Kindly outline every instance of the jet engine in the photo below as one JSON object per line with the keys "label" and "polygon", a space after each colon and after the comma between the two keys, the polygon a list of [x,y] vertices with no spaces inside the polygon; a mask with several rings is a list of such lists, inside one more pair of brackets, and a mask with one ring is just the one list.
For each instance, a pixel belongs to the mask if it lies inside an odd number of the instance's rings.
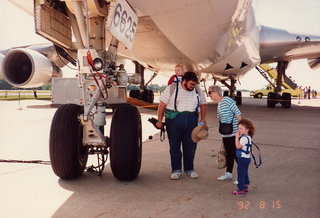
{"label": "jet engine", "polygon": [[308,64],[311,69],[314,70],[318,69],[320,66],[320,58],[317,58],[313,59],[308,59]]}
{"label": "jet engine", "polygon": [[62,77],[62,73],[61,69],[47,59],[45,56],[38,52],[30,49],[18,48],[20,49],[14,49],[8,52],[3,59],[1,64],[1,68],[2,74],[5,80],[13,86],[20,88],[27,88],[38,87],[50,82],[51,77]]}
{"label": "jet engine", "polygon": [[0,79],[3,79],[3,76],[1,68],[3,59],[4,59],[4,55],[0,53]]}

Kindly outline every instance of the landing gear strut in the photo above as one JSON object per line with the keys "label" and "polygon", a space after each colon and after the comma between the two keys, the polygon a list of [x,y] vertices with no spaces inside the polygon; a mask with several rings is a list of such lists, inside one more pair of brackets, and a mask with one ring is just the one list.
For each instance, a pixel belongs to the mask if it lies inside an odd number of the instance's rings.
{"label": "landing gear strut", "polygon": [[[228,93],[228,91],[224,91],[223,94],[223,96],[229,96],[234,99],[235,100],[237,105],[241,105],[242,103],[242,95],[241,91],[237,91],[235,96],[235,90],[236,90],[235,86],[236,80],[233,78],[231,78],[231,83],[230,85],[224,80],[219,81],[226,86],[227,88],[228,86],[229,91]],[[229,92],[230,92],[230,96],[229,93]]]}
{"label": "landing gear strut", "polygon": [[291,94],[289,93],[283,93],[281,97],[281,91],[282,81],[284,80],[285,72],[287,68],[289,62],[287,61],[283,61],[285,62],[278,62],[277,69],[277,76],[276,87],[275,92],[271,93],[271,91],[268,95],[267,100],[267,106],[270,108],[274,108],[277,103],[279,103],[281,104],[283,108],[290,108],[291,106]]}
{"label": "landing gear strut", "polygon": [[[106,163],[109,152],[112,171],[116,178],[122,180],[134,180],[140,173],[142,148],[141,129],[141,121],[140,114],[136,107],[127,104],[127,84],[141,84],[141,79],[139,74],[128,75],[123,64],[117,65],[119,40],[124,38],[129,40],[121,40],[124,45],[131,49],[138,17],[126,1],[119,1],[114,8],[104,1],[92,1],[92,5],[79,1],[68,1],[51,7],[48,1],[36,1],[35,6],[42,10],[46,4],[46,9],[53,13],[67,12],[76,41],[71,43],[72,39],[66,34],[63,40],[64,45],[77,50],[77,61],[73,60],[78,69],[77,76],[78,82],[76,87],[79,94],[79,105],[73,104],[62,105],[56,112],[53,118],[50,133],[50,157],[53,170],[56,175],[63,179],[75,179],[81,176],[86,168],[88,155],[98,155],[98,165],[87,168],[88,171],[101,175]],[[107,124],[106,113],[107,108],[116,109],[111,123],[110,139],[104,135],[104,128]],[[153,95],[146,91],[145,98],[149,101],[153,101]],[[112,17],[108,31],[106,31],[106,17]],[[41,15],[37,18],[46,23],[46,17]],[[144,69],[142,65],[137,65],[141,69],[135,70],[143,73]],[[131,21],[131,26],[124,31],[126,25]],[[51,22],[46,24],[50,26]]]}
{"label": "landing gear strut", "polygon": [[146,89],[149,82],[151,82],[152,78],[153,80],[157,74],[155,72],[154,74],[150,80],[145,84],[144,77],[144,72],[145,68],[139,63],[136,61],[132,62],[135,64],[135,72],[141,75],[142,79],[139,89],[140,90],[131,90],[129,94],[130,97],[138,99],[152,104],[154,101],[154,94],[153,90]]}

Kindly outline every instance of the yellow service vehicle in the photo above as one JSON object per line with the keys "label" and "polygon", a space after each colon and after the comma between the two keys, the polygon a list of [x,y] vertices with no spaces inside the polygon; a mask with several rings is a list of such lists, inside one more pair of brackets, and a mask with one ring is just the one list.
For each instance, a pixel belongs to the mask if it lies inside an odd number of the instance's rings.
{"label": "yellow service vehicle", "polygon": [[[268,85],[265,89],[263,89],[252,91],[250,92],[250,96],[253,96],[255,98],[262,98],[264,96],[269,96],[267,95],[271,92],[275,92],[274,88],[272,86]],[[303,90],[297,88],[295,89],[282,89],[281,94],[286,93],[290,93],[292,97],[302,97],[303,95]]]}

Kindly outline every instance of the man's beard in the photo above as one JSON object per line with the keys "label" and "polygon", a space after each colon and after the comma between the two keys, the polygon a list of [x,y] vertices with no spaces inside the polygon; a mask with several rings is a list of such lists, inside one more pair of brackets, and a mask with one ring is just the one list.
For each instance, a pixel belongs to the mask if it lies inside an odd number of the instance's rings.
{"label": "man's beard", "polygon": [[186,83],[184,84],[183,84],[185,89],[188,91],[191,91],[195,88],[188,88]]}

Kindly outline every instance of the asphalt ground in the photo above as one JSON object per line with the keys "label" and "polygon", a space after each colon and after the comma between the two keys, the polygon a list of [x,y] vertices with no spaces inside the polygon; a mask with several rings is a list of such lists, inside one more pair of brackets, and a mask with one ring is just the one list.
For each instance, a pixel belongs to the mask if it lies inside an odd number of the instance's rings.
{"label": "asphalt ground", "polygon": [[[230,193],[237,188],[232,181],[219,181],[215,180],[225,171],[215,168],[215,155],[219,150],[221,138],[218,133],[215,103],[208,104],[207,120],[209,128],[209,139],[199,142],[195,160],[195,170],[199,175],[199,179],[192,179],[184,175],[177,181],[170,180],[170,165],[167,139],[162,143],[159,139],[159,132],[146,120],[151,117],[156,117],[156,111],[140,108],[143,126],[143,151],[141,171],[137,179],[130,182],[117,181],[113,176],[108,163],[101,177],[85,171],[80,179],[69,181],[59,179],[53,172],[50,165],[22,163],[0,163],[0,217],[100,217],[292,217],[320,217],[320,166],[319,162],[320,150],[319,134],[320,130],[320,99],[311,99],[293,100],[292,109],[285,109],[278,105],[272,109],[266,107],[266,99],[243,98],[243,105],[239,107],[243,115],[254,121],[257,131],[252,141],[259,145],[262,153],[263,165],[257,170],[251,162],[249,173],[251,183],[249,193],[244,197],[234,196]],[[1,123],[0,140],[0,159],[9,160],[38,160],[49,161],[48,141],[51,121],[56,109],[49,106],[49,101],[31,101],[20,101],[21,110],[17,109],[20,103],[16,101],[0,101],[0,119]],[[107,114],[107,122],[110,123],[111,115]],[[90,158],[89,163],[95,163],[95,158]],[[232,176],[236,177],[236,166]],[[152,140],[147,139],[150,135],[154,136]]]}

